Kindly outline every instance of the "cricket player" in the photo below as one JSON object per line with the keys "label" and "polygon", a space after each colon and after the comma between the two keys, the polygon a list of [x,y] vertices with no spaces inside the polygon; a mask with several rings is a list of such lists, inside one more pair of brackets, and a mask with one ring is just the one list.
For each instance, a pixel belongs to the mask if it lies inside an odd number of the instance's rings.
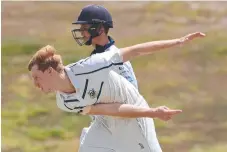
{"label": "cricket player", "polygon": [[[85,45],[91,45],[95,48],[91,54],[92,55],[99,53],[103,53],[103,52],[111,50],[110,47],[114,45],[115,42],[108,34],[110,28],[113,28],[113,22],[112,17],[108,10],[102,6],[98,5],[89,5],[84,7],[81,11],[79,15],[73,23],[73,25],[78,26],[78,27],[72,30],[73,37],[80,46]],[[132,67],[130,62],[128,61],[121,64],[123,65],[118,65],[119,67],[116,72],[124,77],[138,89],[138,86],[136,78]],[[87,133],[89,128],[85,127],[82,131],[81,138],[81,142]],[[165,48],[166,46],[160,46],[158,49],[154,48],[152,48],[154,51],[161,50],[162,47]],[[94,123],[98,123],[99,119],[95,120],[94,122],[95,118],[96,117],[92,116],[93,118],[91,123],[96,122]],[[104,136],[99,136],[100,141],[101,140],[105,140],[107,138]],[[184,44],[182,43],[174,44],[173,46],[180,44]],[[103,109],[103,105],[99,105],[96,107],[101,106],[102,106]]]}
{"label": "cricket player", "polygon": [[[115,42],[112,37],[111,38],[108,34],[110,28],[113,28],[113,24],[112,17],[108,10],[102,6],[98,5],[89,5],[84,7],[81,11],[79,15],[76,19],[72,24],[76,26],[76,28],[72,30],[72,34],[77,43],[81,46],[83,45],[87,45],[87,46],[91,45],[95,48],[91,53],[91,55],[99,53],[102,53],[109,50],[108,48],[112,46]],[[121,71],[119,74],[123,76],[137,88],[138,88],[137,80],[136,79],[131,63],[128,61],[123,63],[124,64],[120,66]]]}
{"label": "cricket player", "polygon": [[[108,10],[102,6],[98,5],[89,5],[84,7],[81,11],[79,15],[76,19],[72,24],[76,26],[76,28],[72,30],[72,34],[77,43],[81,46],[83,45],[87,45],[87,46],[91,45],[95,48],[91,53],[91,55],[99,53],[102,53],[109,50],[108,48],[112,46],[115,42],[108,34],[110,28],[113,28],[113,24],[112,17]],[[125,62],[121,65],[119,65],[119,71],[118,73],[128,80],[131,83],[138,89],[138,86],[137,81],[131,64],[129,61]],[[83,140],[84,136],[86,135],[88,131],[88,127],[83,127],[81,135],[80,140]],[[95,116],[90,116],[92,120],[91,123],[93,123],[95,118]],[[102,140],[105,140],[105,136],[104,139]]]}
{"label": "cricket player", "polygon": [[[91,124],[87,133],[81,142],[80,148],[79,152],[108,152],[112,151],[121,152],[129,151],[134,152],[160,152],[161,149],[156,136],[154,124],[152,118],[158,118],[162,120],[168,120],[172,118],[172,116],[181,112],[181,110],[171,110],[165,106],[156,108],[149,108],[148,104],[133,85],[117,72],[123,63],[137,56],[144,55],[151,53],[155,50],[183,43],[198,37],[204,37],[203,33],[195,32],[179,39],[151,42],[140,44],[130,47],[119,49],[113,45],[109,48],[110,50],[103,53],[93,55],[87,58],[66,66],[63,66],[61,56],[56,54],[54,48],[50,46],[47,46],[39,50],[32,58],[29,63],[28,68],[32,75],[34,84],[43,91],[46,92],[56,91],[57,95],[57,104],[59,108],[65,111],[92,115],[96,115],[95,122]],[[117,117],[126,117],[124,118],[115,118]]]}

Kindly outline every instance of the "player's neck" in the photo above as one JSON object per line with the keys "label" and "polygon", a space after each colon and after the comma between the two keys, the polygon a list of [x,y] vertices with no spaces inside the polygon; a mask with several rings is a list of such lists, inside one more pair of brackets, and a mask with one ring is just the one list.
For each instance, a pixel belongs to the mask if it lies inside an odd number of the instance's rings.
{"label": "player's neck", "polygon": [[64,71],[60,76],[58,82],[58,90],[65,93],[75,93],[76,91],[76,90],[72,84],[68,76]]}
{"label": "player's neck", "polygon": [[96,41],[93,45],[94,46],[99,45],[100,46],[104,46],[109,43],[109,40],[107,36],[103,37],[100,37],[100,39]]}

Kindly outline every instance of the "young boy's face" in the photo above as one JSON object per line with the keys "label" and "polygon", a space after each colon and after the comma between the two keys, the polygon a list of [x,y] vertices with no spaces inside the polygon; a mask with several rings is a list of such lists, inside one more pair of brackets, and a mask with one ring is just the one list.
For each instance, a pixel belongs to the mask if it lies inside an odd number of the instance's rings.
{"label": "young boy's face", "polygon": [[33,82],[36,87],[40,89],[45,93],[47,93],[55,91],[54,86],[55,83],[53,82],[54,80],[52,75],[53,73],[53,69],[48,69],[43,72],[44,71],[39,70],[37,65],[34,65],[31,70],[31,77],[32,75]]}

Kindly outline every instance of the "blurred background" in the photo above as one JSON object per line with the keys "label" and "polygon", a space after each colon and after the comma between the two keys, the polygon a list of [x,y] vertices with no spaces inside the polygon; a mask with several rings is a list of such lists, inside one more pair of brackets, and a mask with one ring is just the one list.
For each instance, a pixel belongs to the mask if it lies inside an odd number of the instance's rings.
{"label": "blurred background", "polygon": [[27,2],[12,2],[2,1],[2,53],[2,129],[2,152],[73,152],[77,151],[79,138],[82,128],[89,125],[90,118],[86,116],[77,116],[73,114],[64,112],[57,108],[54,94],[46,95],[33,87],[27,68],[27,64],[34,52],[45,45],[49,44],[55,46],[63,57],[64,64],[74,62],[81,58],[88,56],[92,49],[86,46],[82,47],[78,46],[71,35],[72,21],[76,19],[82,8],[89,4],[100,4],[106,7],[111,12],[114,22],[114,29],[110,29],[110,35],[115,39],[117,47],[124,47],[139,43],[156,40],[178,38],[191,32],[200,31],[206,33],[207,37],[203,39],[197,39],[184,46],[164,50],[148,56],[135,59],[132,63],[138,80],[140,90],[151,106],[166,105],[172,108],[181,108],[184,112],[167,123],[155,119],[157,134],[164,152],[227,152],[227,146],[227,53],[227,2]]}

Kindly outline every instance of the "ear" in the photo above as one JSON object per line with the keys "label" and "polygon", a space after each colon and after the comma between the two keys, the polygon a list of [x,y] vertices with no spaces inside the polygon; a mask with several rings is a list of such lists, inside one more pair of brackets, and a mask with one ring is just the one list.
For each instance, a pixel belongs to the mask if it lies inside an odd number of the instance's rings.
{"label": "ear", "polygon": [[100,28],[99,33],[100,35],[105,34],[105,30],[102,26],[101,29]]}
{"label": "ear", "polygon": [[101,26],[99,32],[100,35],[104,33],[105,35],[105,30],[103,26]]}
{"label": "ear", "polygon": [[50,67],[46,70],[49,70],[47,72],[50,74],[52,74],[54,70],[52,67]]}

